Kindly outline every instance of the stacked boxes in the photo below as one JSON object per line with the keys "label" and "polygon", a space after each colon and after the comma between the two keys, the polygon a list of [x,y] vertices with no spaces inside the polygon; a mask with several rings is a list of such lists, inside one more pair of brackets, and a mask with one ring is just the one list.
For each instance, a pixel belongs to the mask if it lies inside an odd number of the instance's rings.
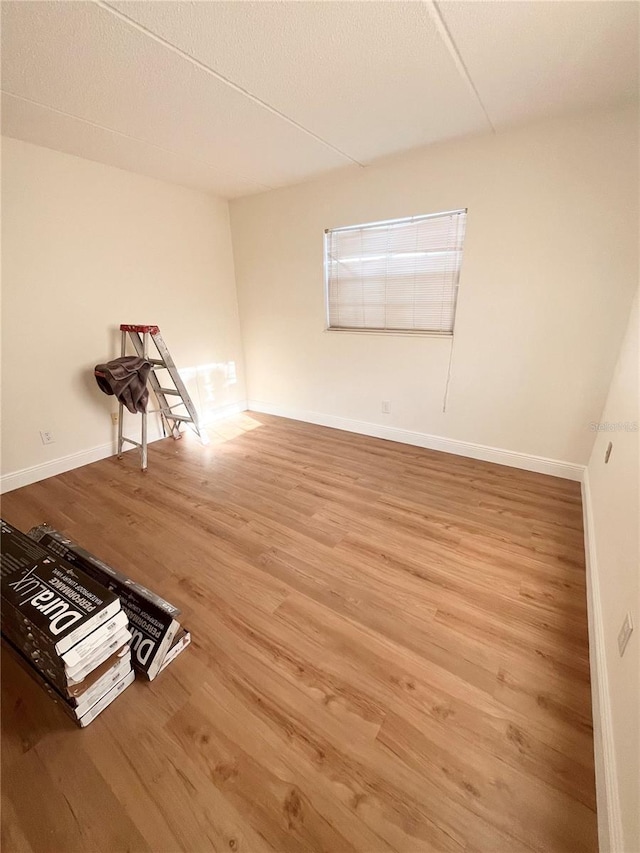
{"label": "stacked boxes", "polygon": [[0,520],[1,548],[0,560],[2,633],[9,648],[19,662],[50,694],[80,726],[86,726],[134,681],[131,663],[129,620],[118,595],[90,576],[52,553],[4,521]]}
{"label": "stacked boxes", "polygon": [[145,587],[119,572],[50,526],[43,524],[30,530],[28,535],[41,545],[107,588],[120,599],[124,611],[129,619],[129,629],[132,635],[132,663],[137,672],[145,678],[152,680],[190,644],[190,634],[182,627],[177,619],[180,613],[179,609]]}

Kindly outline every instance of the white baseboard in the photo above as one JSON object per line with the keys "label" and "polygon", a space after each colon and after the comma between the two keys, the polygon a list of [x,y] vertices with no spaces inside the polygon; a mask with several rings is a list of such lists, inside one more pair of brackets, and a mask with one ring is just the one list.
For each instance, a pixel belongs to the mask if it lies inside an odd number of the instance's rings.
{"label": "white baseboard", "polygon": [[624,842],[619,797],[607,663],[595,535],[588,469],[585,469],[582,484],[583,521],[585,545],[591,688],[592,695],[599,846],[600,853],[624,853]]}
{"label": "white baseboard", "polygon": [[[577,481],[581,480],[585,466],[437,436],[304,410],[298,410],[253,400],[248,403],[244,400],[218,408],[202,419],[202,425],[206,426],[249,409],[256,411],[385,439],[537,472]],[[0,476],[0,494],[4,493],[111,456],[116,453],[115,442],[105,444]],[[163,436],[149,437],[151,442]]]}
{"label": "white baseboard", "polygon": [[585,466],[463,441],[330,415],[304,410],[293,409],[250,399],[248,406],[250,410],[334,428],[453,454],[559,477],[581,482]]}
{"label": "white baseboard", "polygon": [[4,475],[0,479],[0,493],[5,493],[30,484],[109,457],[116,453],[116,445],[114,441],[99,446],[55,459],[47,462],[32,466]]}
{"label": "white baseboard", "polygon": [[[0,477],[0,495],[16,489],[115,455],[117,451],[116,442],[114,441],[19,470]],[[230,416],[246,410],[247,404],[244,400],[237,403],[226,405],[208,414],[202,422],[202,426],[206,426]],[[150,424],[148,443],[160,440],[165,437]]]}

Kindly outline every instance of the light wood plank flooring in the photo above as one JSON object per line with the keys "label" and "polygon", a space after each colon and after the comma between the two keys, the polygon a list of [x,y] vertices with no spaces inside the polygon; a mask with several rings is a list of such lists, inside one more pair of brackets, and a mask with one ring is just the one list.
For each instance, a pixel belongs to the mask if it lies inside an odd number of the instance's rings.
{"label": "light wood plank flooring", "polygon": [[188,851],[418,853],[425,851],[578,853],[597,850],[584,562],[580,491],[577,483],[249,412],[217,428],[207,449],[190,436],[152,445],[147,475],[139,473],[135,450],[5,495],[2,515],[24,530],[45,520],[181,606],[194,638],[192,647],[152,684],[137,682],[88,729],[79,732],[9,659],[3,666],[3,852],[58,853],[114,851]]}

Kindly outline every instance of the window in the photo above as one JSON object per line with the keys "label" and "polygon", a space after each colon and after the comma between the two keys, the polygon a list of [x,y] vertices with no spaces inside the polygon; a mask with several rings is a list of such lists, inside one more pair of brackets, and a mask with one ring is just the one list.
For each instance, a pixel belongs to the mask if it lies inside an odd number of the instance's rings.
{"label": "window", "polygon": [[466,209],[443,213],[334,229],[325,231],[325,262],[327,297],[328,328],[335,330],[369,330],[386,332],[452,334],[466,220]]}

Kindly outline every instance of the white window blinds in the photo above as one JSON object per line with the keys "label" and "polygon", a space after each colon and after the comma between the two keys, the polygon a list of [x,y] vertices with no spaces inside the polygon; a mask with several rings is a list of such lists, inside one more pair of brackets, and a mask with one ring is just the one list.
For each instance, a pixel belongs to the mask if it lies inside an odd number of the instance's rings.
{"label": "white window blinds", "polygon": [[325,234],[325,261],[327,290],[328,324],[330,329],[345,329],[452,334],[466,220],[466,210],[451,212],[328,230]]}

